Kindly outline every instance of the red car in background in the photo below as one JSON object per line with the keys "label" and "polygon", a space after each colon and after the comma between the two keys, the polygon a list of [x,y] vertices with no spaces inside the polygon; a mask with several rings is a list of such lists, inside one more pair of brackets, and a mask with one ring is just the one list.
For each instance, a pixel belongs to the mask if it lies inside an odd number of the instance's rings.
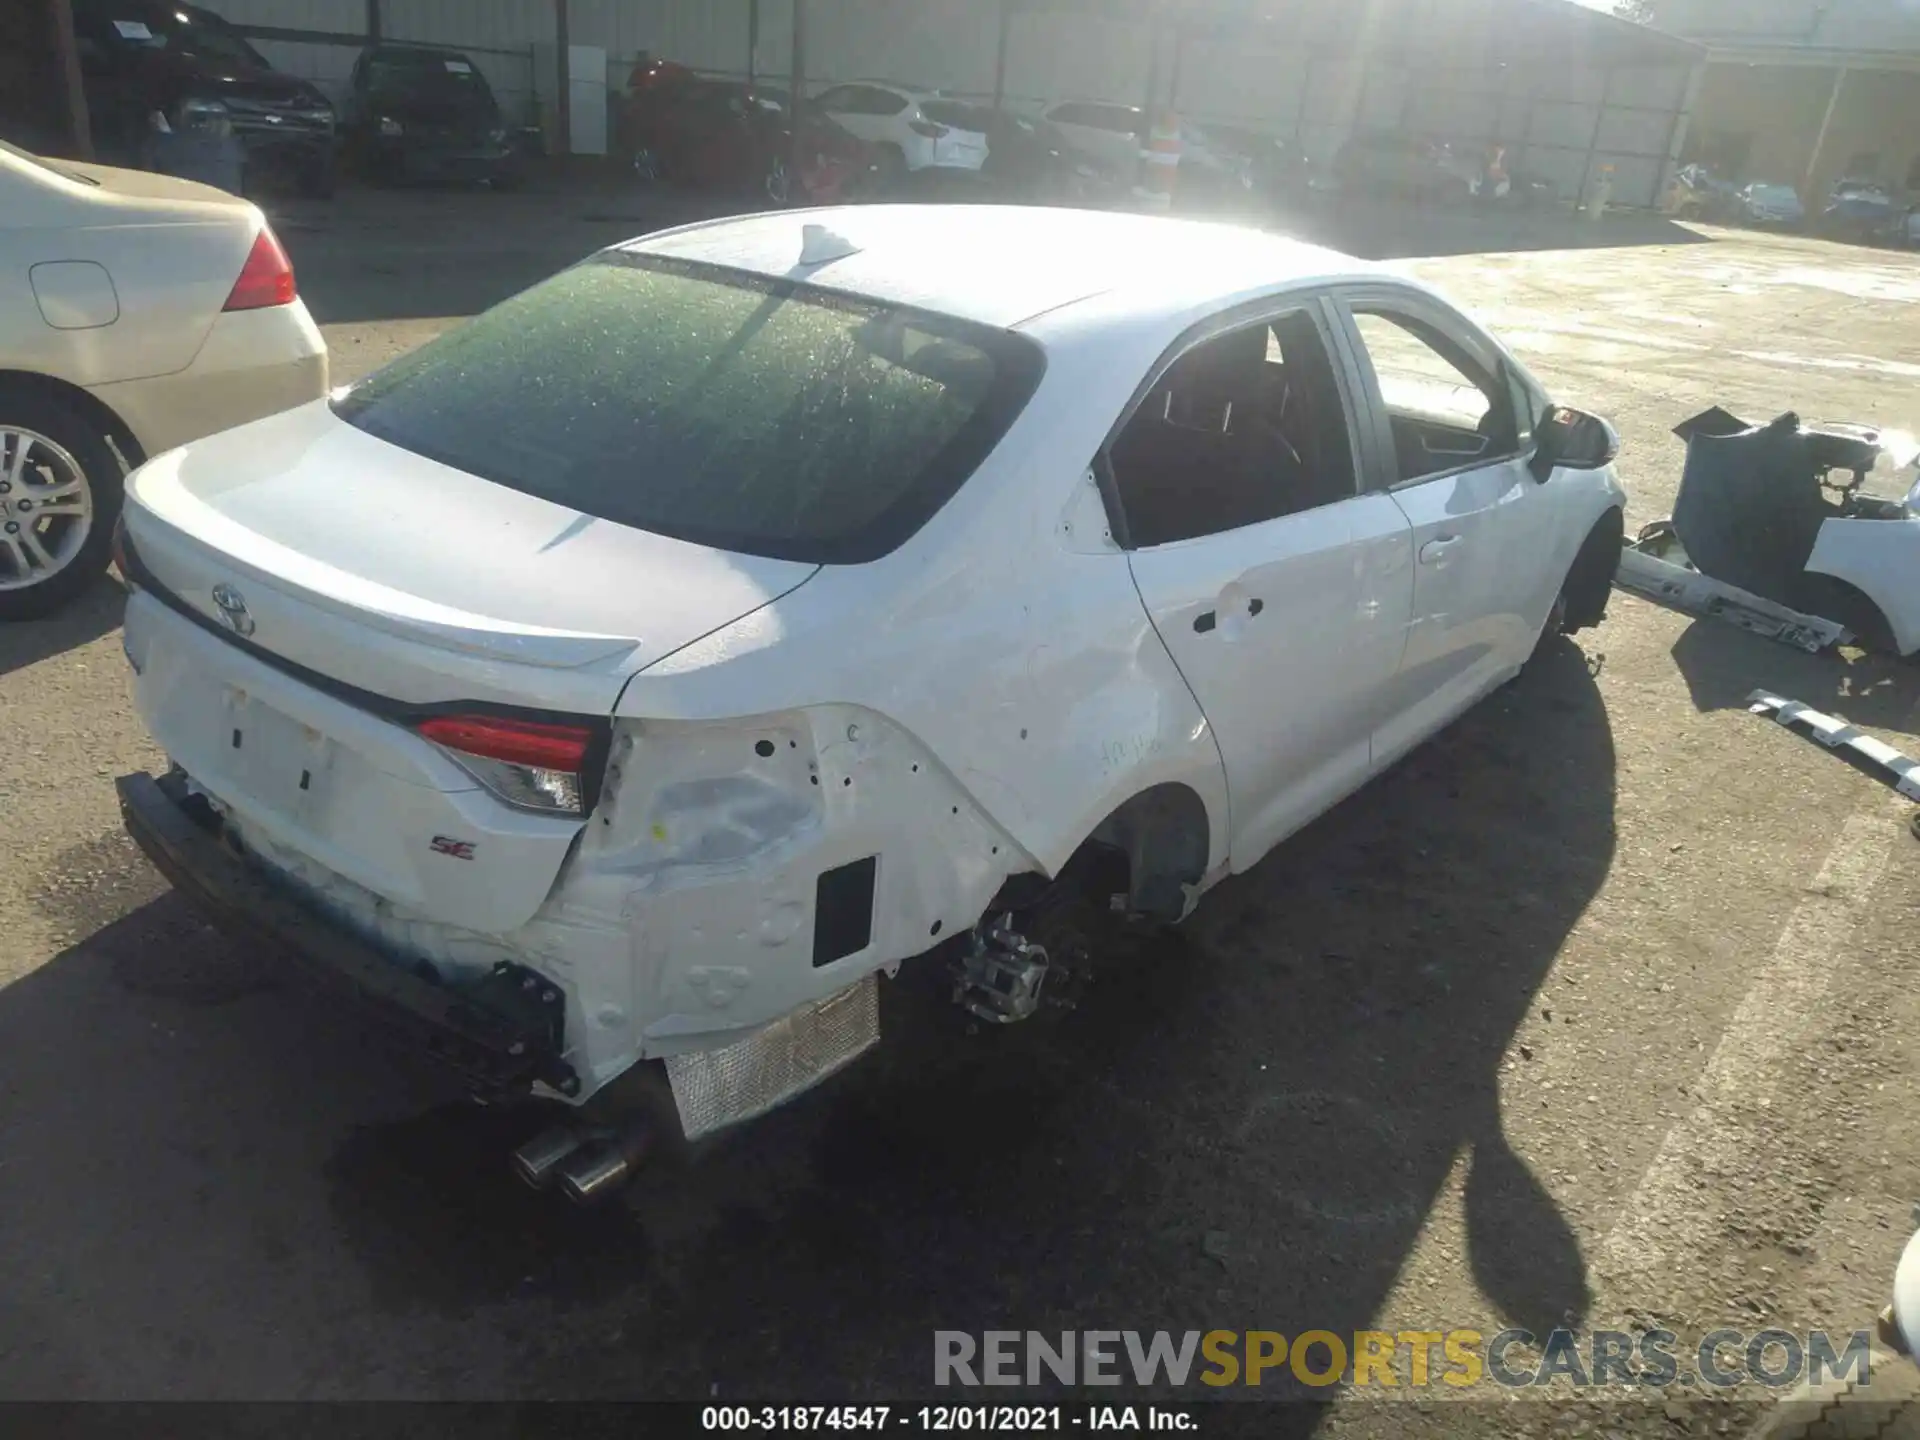
{"label": "red car in background", "polygon": [[855,197],[879,173],[875,148],[846,131],[808,101],[799,110],[798,174],[790,173],[795,154],[788,95],[783,89],[705,77],[670,61],[652,61],[636,66],[623,99],[620,127],[622,151],[642,179],[672,181],[708,188],[753,189],[778,206],[794,201],[818,204],[840,203]]}

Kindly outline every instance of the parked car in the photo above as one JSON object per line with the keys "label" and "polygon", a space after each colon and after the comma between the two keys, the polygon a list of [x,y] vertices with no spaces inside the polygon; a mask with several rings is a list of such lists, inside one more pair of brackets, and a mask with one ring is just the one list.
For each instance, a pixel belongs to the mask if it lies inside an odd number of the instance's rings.
{"label": "parked car", "polygon": [[1069,100],[1049,105],[1042,116],[1074,149],[1099,160],[1119,173],[1131,175],[1139,169],[1139,156],[1146,133],[1146,115],[1140,107],[1093,101]]}
{"label": "parked car", "polygon": [[1247,127],[1206,120],[1200,128],[1207,147],[1221,154],[1236,157],[1244,163],[1254,194],[1277,207],[1286,207],[1303,202],[1311,185],[1312,171],[1307,156],[1295,141]]}
{"label": "parked car", "polygon": [[1336,159],[1336,170],[1343,189],[1356,192],[1463,204],[1475,194],[1483,179],[1482,165],[1445,145],[1427,139],[1390,132],[1369,132],[1354,136],[1341,149]]}
{"label": "parked car", "polygon": [[497,100],[472,58],[456,50],[381,43],[363,50],[352,70],[342,124],[343,144],[360,170],[381,181],[428,180],[483,182],[502,188],[518,179],[520,162]]}
{"label": "parked car", "polygon": [[1739,219],[1750,225],[1794,228],[1804,223],[1806,216],[1805,208],[1795,188],[1782,183],[1755,181],[1742,186],[1737,193]]}
{"label": "parked car", "polygon": [[752,190],[778,206],[797,199],[809,203],[838,203],[875,184],[879,167],[878,150],[849,133],[810,101],[801,106],[801,172],[790,174],[794,151],[788,93],[783,89],[708,78],[667,62],[656,62],[636,77],[625,118],[628,153],[636,173],[646,180],[669,180],[703,186]]}
{"label": "parked car", "polygon": [[1120,172],[1096,158],[1076,150],[1054,125],[1042,119],[984,105],[945,99],[928,102],[935,114],[950,117],[959,128],[984,134],[989,150],[978,174],[994,193],[1008,198],[1074,205],[1116,204],[1131,192],[1131,171]]}
{"label": "parked car", "polygon": [[[1254,201],[1256,161],[1250,151],[1216,141],[1207,127],[1183,120],[1179,124],[1180,147],[1173,202],[1176,210],[1243,211]],[[1048,106],[1043,116],[1071,146],[1118,175],[1132,177],[1140,172],[1140,151],[1147,142],[1150,121],[1141,107],[1086,101],[1064,101]]]}
{"label": "parked car", "polygon": [[819,108],[845,129],[878,147],[883,183],[893,184],[910,172],[933,170],[979,171],[987,159],[987,135],[971,127],[978,119],[975,107],[941,97],[935,92],[915,90],[882,82],[864,81],[830,87],[814,99]]}
{"label": "parked car", "polygon": [[1718,223],[1729,221],[1736,215],[1739,205],[1736,185],[1717,176],[1707,165],[1696,162],[1680,167],[1675,173],[1668,195],[1667,209],[1678,218]]}
{"label": "parked car", "polygon": [[126,468],[206,434],[321,396],[327,387],[326,347],[297,294],[292,268],[258,207],[191,181],[96,165],[50,161],[0,143],[0,621],[46,615],[105,571]]}
{"label": "parked car", "polygon": [[1819,220],[1819,230],[1832,238],[1872,243],[1897,238],[1900,230],[1901,211],[1884,185],[1872,179],[1845,178],[1835,184]]}
{"label": "parked car", "polygon": [[154,168],[158,134],[208,123],[228,128],[243,143],[248,181],[267,174],[291,178],[307,195],[331,195],[336,177],[335,114],[325,97],[309,82],[274,70],[230,23],[208,10],[167,0],[73,0],[75,37],[97,153],[118,165]]}
{"label": "parked car", "polygon": [[988,1022],[1023,1021],[1103,955],[1107,925],[1178,923],[1198,899],[1523,670],[1539,647],[1602,618],[1620,548],[1622,497],[1606,422],[1554,404],[1511,352],[1432,290],[1388,271],[1249,229],[1083,209],[877,205],[750,216],[673,229],[600,252],[322,401],[151,460],[130,482],[123,547],[133,584],[124,633],[138,713],[175,768],[117,782],[128,829],[166,875],[224,922],[273,939],[261,954],[348,980],[362,1000],[425,1031],[479,1090],[586,1099],[637,1065],[673,1102],[638,1138],[607,1135],[605,1108],[519,1152],[522,1173],[591,1195],[676,1127],[690,1138],[765,1111],[876,1043],[878,975],[906,964]]}

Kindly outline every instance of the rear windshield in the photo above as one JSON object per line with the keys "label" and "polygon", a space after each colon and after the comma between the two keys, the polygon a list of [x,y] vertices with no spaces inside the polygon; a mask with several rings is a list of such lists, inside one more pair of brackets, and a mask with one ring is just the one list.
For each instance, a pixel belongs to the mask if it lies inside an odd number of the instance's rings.
{"label": "rear windshield", "polygon": [[930,518],[995,446],[1030,397],[1044,364],[1037,346],[1009,332],[734,271],[609,251],[550,278],[370,376],[333,403],[340,418],[385,441],[487,479],[617,523],[739,552],[816,563],[860,563],[888,553]]}
{"label": "rear windshield", "polygon": [[369,89],[457,98],[473,98],[482,102],[492,98],[485,79],[468,57],[454,53],[392,49],[375,52],[368,58],[367,83]]}
{"label": "rear windshield", "polygon": [[98,0],[95,4],[81,6],[78,18],[114,44],[169,51],[199,59],[240,63],[258,68],[269,68],[265,60],[223,18],[193,6],[134,3],[116,4],[109,0]]}

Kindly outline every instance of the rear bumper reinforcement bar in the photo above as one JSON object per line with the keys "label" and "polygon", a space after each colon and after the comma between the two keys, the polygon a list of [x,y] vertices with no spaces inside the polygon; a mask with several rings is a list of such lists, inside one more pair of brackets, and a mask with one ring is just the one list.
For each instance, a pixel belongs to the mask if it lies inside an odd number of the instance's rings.
{"label": "rear bumper reinforcement bar", "polygon": [[1853,638],[1845,627],[1835,622],[1800,612],[1654,555],[1633,545],[1624,546],[1614,585],[1671,610],[1695,616],[1717,618],[1762,637],[1777,640],[1814,654]]}

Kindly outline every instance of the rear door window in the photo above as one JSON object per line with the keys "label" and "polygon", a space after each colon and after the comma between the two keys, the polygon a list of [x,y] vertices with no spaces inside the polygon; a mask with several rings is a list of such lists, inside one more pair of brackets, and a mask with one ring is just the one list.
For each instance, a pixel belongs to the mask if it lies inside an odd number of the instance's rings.
{"label": "rear door window", "polygon": [[739,552],[819,563],[858,563],[885,555],[933,515],[991,451],[1031,397],[1044,364],[1037,345],[1010,332],[728,270],[612,251],[563,272],[373,374],[334,403],[340,418],[394,445],[602,519]]}
{"label": "rear door window", "polygon": [[1163,373],[1111,445],[1107,456],[1133,548],[1143,548],[1219,534],[1355,497],[1351,423],[1320,326],[1312,310],[1300,309],[1230,331],[1185,352]]}

